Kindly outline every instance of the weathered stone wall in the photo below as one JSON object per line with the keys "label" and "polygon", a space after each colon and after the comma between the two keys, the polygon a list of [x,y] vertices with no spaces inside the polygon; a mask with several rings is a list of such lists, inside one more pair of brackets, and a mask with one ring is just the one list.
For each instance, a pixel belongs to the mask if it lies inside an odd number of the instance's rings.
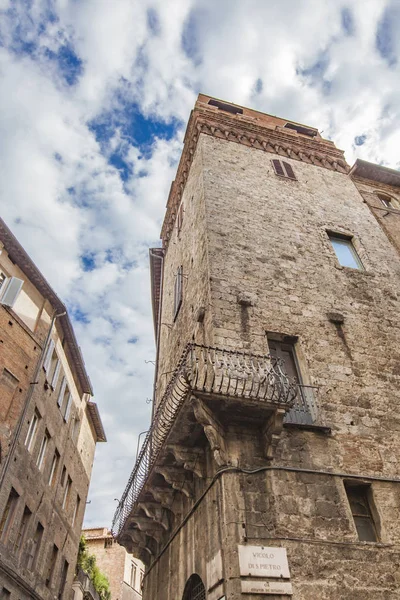
{"label": "weathered stone wall", "polygon": [[[205,234],[208,246],[200,280],[188,276],[180,315],[172,328],[161,335],[160,372],[174,369],[178,345],[195,337],[224,348],[268,353],[267,331],[297,337],[296,352],[304,383],[317,386],[318,424],[329,427],[332,432],[284,427],[273,462],[265,460],[261,424],[232,424],[225,429],[228,454],[238,469],[220,475],[205,496],[145,577],[145,599],[181,600],[186,579],[195,572],[201,576],[212,600],[224,595],[231,600],[241,598],[237,545],[243,543],[287,547],[295,600],[317,600],[373,598],[394,600],[399,597],[400,531],[398,520],[400,508],[400,465],[399,368],[400,257],[348,175],[290,159],[298,181],[279,178],[273,171],[271,159],[279,156],[201,134],[189,179],[192,207],[185,215],[185,229],[179,241],[171,238],[165,260],[163,322],[171,311],[174,271],[184,256],[187,263],[204,255]],[[343,484],[350,476],[371,484],[379,543],[359,542]],[[365,270],[340,267],[326,230],[351,236]],[[205,295],[208,276],[212,292],[206,305],[205,326],[194,324],[190,309],[199,293]],[[213,589],[206,565],[222,547],[224,583]],[[248,307],[238,304],[238,296],[246,293],[252,302]],[[199,249],[187,231],[199,230]],[[344,324],[335,323],[330,313],[341,313]],[[215,467],[207,470],[207,485],[215,473]],[[202,280],[202,287],[191,289],[191,282]],[[241,473],[242,469],[261,469],[255,473]],[[265,596],[253,594],[254,600]]]}
{"label": "weathered stone wall", "polygon": [[[203,196],[203,171],[202,152],[198,150],[194,158],[182,200],[184,214],[182,229],[178,232],[177,226],[174,227],[164,261],[164,269],[160,337],[160,353],[157,388],[157,401],[159,402],[186,344],[193,341],[202,344],[208,343],[211,329],[211,312],[207,310],[209,303],[208,252],[206,232],[205,211]],[[177,269],[183,265],[183,302],[174,323],[174,288]],[[206,316],[203,324],[198,323],[198,313],[205,309]]]}

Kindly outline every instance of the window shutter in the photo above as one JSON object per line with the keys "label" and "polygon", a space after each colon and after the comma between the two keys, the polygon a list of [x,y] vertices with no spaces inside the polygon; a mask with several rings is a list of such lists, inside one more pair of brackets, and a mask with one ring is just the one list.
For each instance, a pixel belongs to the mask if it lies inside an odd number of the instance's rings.
{"label": "window shutter", "polygon": [[178,269],[175,280],[174,297],[174,321],[177,316],[182,302],[182,284],[183,268],[181,265]]}
{"label": "window shutter", "polygon": [[54,348],[54,341],[52,340],[50,340],[45,357],[43,365],[44,370],[47,372],[49,367]]}
{"label": "window shutter", "polygon": [[57,362],[52,379],[51,384],[51,385],[53,389],[56,387],[59,376],[60,371],[61,367],[61,363],[60,360],[57,360]]}
{"label": "window shutter", "polygon": [[67,404],[66,406],[64,418],[67,423],[69,418],[71,408],[72,400],[70,392],[68,395]]}
{"label": "window shutter", "polygon": [[1,295],[0,304],[2,304],[9,307],[13,306],[23,285],[23,280],[19,279],[15,277],[11,277],[11,278],[6,285],[5,289]]}
{"label": "window shutter", "polygon": [[289,163],[285,162],[282,162],[282,164],[286,172],[287,177],[295,180],[296,178],[294,171],[292,167]]}
{"label": "window shutter", "polygon": [[282,165],[280,160],[277,159],[273,159],[272,161],[274,169],[276,174],[281,176],[285,176],[285,172]]}
{"label": "window shutter", "polygon": [[62,381],[58,398],[57,403],[59,407],[61,407],[66,387],[66,378],[64,377]]}

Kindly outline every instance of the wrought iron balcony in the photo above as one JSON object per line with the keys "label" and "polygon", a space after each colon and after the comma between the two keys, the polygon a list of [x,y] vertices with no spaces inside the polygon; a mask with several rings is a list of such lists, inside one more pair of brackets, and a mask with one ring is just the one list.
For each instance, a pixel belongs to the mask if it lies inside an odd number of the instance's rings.
{"label": "wrought iron balcony", "polygon": [[238,399],[242,401],[252,402],[273,408],[283,408],[288,411],[296,399],[298,386],[295,381],[290,381],[285,373],[280,359],[269,355],[258,355],[188,343],[175,370],[156,411],[149,431],[144,442],[114,517],[112,528],[113,534],[117,535],[121,532],[125,522],[134,507],[167,438],[186,399],[191,395],[221,397],[228,401]]}

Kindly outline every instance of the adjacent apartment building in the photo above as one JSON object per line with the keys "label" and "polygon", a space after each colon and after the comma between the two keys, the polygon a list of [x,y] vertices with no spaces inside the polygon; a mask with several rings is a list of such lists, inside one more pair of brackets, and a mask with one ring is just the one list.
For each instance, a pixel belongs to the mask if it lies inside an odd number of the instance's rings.
{"label": "adjacent apartment building", "polygon": [[189,119],[180,163],[168,200],[162,232],[162,247],[150,251],[153,308],[157,345],[156,384],[151,427],[115,515],[113,529],[118,542],[146,563],[143,600],[258,600],[265,597],[311,600],[354,599],[394,600],[400,597],[400,259],[400,172],[358,160],[351,170],[341,151],[314,128],[200,95]]}
{"label": "adjacent apartment building", "polygon": [[93,392],[66,308],[5,224],[0,220],[0,498],[0,598],[12,600],[41,600],[68,599],[70,595],[96,443],[106,439],[97,406],[92,400]]}
{"label": "adjacent apartment building", "polygon": [[119,545],[113,537],[110,531],[106,528],[92,528],[90,529],[85,529],[81,532],[85,537],[89,553],[96,557],[96,563],[100,569],[107,577],[110,584],[111,600],[141,600],[142,596],[141,590],[144,573],[144,566],[142,562],[127,552],[125,548]]}

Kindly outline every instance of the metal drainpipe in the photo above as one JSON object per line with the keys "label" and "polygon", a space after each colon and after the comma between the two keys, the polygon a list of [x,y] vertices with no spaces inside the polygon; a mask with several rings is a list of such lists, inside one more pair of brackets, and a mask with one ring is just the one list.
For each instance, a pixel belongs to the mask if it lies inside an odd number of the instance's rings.
{"label": "metal drainpipe", "polygon": [[41,368],[43,364],[44,358],[56,319],[67,314],[65,310],[63,313],[55,314],[54,312],[52,319],[38,362],[34,373],[33,380],[30,385],[24,407],[17,425],[12,443],[1,472],[0,477],[0,489],[4,481],[5,476],[15,450],[20,434],[30,403],[34,390],[34,386],[38,384],[37,380],[39,376]]}

